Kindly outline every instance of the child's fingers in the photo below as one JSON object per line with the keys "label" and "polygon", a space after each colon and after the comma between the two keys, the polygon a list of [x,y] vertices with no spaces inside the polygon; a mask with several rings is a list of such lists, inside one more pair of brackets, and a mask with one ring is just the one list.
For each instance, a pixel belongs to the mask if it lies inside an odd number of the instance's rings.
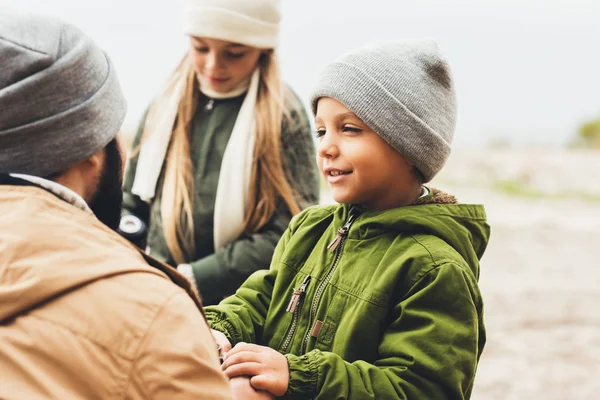
{"label": "child's fingers", "polygon": [[241,351],[248,351],[259,352],[264,350],[266,346],[257,345],[257,344],[242,342],[238,342],[233,348],[233,349],[237,349]]}
{"label": "child's fingers", "polygon": [[262,364],[254,362],[246,362],[238,364],[232,365],[223,370],[224,372],[230,379],[234,377],[241,376],[250,376],[259,375],[263,370]]}
{"label": "child's fingers", "polygon": [[239,342],[239,343],[229,350],[227,352],[225,359],[235,354],[243,351],[256,352],[261,352],[264,348],[264,346],[248,343],[243,342]]}
{"label": "child's fingers", "polygon": [[264,374],[260,375],[257,375],[250,378],[250,383],[253,388],[258,391],[266,391],[278,397],[283,396],[287,391],[289,382],[286,382],[281,379],[278,379],[276,375],[268,374]]}
{"label": "child's fingers", "polygon": [[247,362],[254,362],[261,363],[260,353],[256,353],[247,351],[239,351],[235,353],[230,353],[229,352],[222,365],[222,369],[224,370],[229,367],[233,365],[242,363]]}
{"label": "child's fingers", "polygon": [[263,390],[271,392],[274,388],[274,382],[272,376],[268,375],[257,375],[250,378],[250,383],[253,388],[257,390]]}

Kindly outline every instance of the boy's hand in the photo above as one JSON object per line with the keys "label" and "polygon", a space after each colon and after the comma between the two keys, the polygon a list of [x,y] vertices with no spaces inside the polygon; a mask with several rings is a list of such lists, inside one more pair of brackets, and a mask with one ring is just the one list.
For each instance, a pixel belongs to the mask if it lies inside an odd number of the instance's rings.
{"label": "boy's hand", "polygon": [[270,393],[266,391],[260,390],[256,390],[251,386],[249,377],[237,377],[230,380],[230,388],[232,392],[233,400],[272,400],[276,398]]}
{"label": "boy's hand", "polygon": [[212,334],[215,341],[217,345],[220,350],[220,355],[225,356],[226,353],[231,350],[232,347],[230,342],[227,338],[222,332],[212,329],[211,330]]}
{"label": "boy's hand", "polygon": [[223,363],[222,367],[226,375],[230,378],[241,376],[250,376],[250,383],[252,387],[258,390],[266,390],[275,396],[279,397],[284,395],[287,391],[289,383],[289,369],[287,359],[284,355],[271,348],[254,344],[242,343],[238,343],[232,350],[228,352]]}

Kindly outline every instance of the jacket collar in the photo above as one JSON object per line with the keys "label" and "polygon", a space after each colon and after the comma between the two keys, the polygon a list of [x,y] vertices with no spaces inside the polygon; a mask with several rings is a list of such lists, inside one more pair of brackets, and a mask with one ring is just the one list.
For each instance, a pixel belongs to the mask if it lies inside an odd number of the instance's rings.
{"label": "jacket collar", "polygon": [[60,184],[50,180],[34,176],[22,174],[10,174],[11,177],[24,180],[42,188],[50,192],[70,204],[80,209],[93,215],[93,212],[83,198],[72,190]]}

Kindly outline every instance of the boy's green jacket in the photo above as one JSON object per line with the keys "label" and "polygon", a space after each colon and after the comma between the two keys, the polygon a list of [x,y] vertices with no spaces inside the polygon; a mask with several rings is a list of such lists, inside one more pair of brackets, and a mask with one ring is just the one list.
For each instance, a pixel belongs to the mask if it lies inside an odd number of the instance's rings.
{"label": "boy's green jacket", "polygon": [[302,399],[465,399],[470,397],[477,364],[485,342],[482,298],[478,287],[479,261],[486,247],[490,232],[483,207],[476,205],[445,204],[452,197],[435,190],[426,203],[383,211],[365,211],[353,205],[311,207],[295,217],[277,246],[270,270],[255,272],[235,294],[215,306],[205,308],[210,326],[226,334],[233,345],[242,341],[268,346],[285,354],[289,362],[290,380],[286,397]]}

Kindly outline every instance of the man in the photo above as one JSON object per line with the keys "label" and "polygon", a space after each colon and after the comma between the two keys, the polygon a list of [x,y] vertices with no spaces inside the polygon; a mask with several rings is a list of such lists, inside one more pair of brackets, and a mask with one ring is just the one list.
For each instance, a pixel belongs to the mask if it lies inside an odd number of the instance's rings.
{"label": "man", "polygon": [[229,382],[221,372],[216,347],[201,310],[201,303],[185,279],[168,267],[146,257],[114,231],[120,221],[123,154],[117,133],[125,115],[125,102],[111,62],[84,34],[72,26],[54,19],[0,10],[0,399],[85,398],[230,399]]}

